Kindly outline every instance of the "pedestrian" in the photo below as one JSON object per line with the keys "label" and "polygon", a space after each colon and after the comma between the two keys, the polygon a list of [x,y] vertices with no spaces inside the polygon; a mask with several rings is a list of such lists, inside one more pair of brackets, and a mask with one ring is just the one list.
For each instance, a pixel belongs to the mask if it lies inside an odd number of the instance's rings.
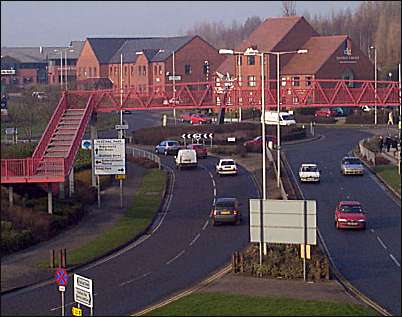
{"label": "pedestrian", "polygon": [[385,145],[387,149],[387,152],[389,152],[391,147],[392,141],[390,137],[388,135],[385,139]]}
{"label": "pedestrian", "polygon": [[381,136],[380,135],[378,144],[379,150],[379,152],[382,153],[383,146],[384,144],[383,137]]}

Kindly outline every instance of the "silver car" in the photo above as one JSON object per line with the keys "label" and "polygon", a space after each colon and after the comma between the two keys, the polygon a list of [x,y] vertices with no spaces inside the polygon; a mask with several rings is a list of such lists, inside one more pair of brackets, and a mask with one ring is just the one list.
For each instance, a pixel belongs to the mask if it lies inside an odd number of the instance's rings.
{"label": "silver car", "polygon": [[342,159],[341,166],[341,173],[344,175],[363,175],[364,173],[364,168],[359,158],[355,157],[345,157]]}
{"label": "silver car", "polygon": [[156,154],[173,155],[177,155],[178,152],[181,147],[180,143],[178,141],[174,140],[167,140],[160,142],[155,148],[155,152]]}

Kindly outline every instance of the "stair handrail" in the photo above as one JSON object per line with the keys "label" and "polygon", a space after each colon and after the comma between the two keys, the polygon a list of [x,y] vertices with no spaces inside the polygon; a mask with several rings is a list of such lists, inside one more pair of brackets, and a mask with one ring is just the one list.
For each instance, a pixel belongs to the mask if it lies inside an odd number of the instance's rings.
{"label": "stair handrail", "polygon": [[74,160],[80,144],[82,138],[85,132],[85,130],[89,121],[89,118],[93,111],[94,105],[93,98],[93,94],[91,94],[89,99],[86,105],[85,110],[81,119],[79,123],[79,127],[76,131],[74,135],[73,141],[69,148],[67,153],[68,153],[66,158],[65,159],[64,170],[65,168],[65,175],[68,175],[72,166],[72,164]]}
{"label": "stair handrail", "polygon": [[61,117],[65,110],[67,106],[67,99],[66,94],[64,91],[62,97],[53,114],[49,121],[49,122],[40,140],[33,153],[32,158],[42,158],[48,145],[50,139],[55,131]]}

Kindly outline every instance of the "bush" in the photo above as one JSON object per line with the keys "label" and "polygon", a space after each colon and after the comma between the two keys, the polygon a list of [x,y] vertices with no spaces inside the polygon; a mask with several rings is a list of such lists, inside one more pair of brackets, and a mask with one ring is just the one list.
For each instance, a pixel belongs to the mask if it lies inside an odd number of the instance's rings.
{"label": "bush", "polygon": [[2,142],[1,147],[1,158],[3,159],[22,158],[31,157],[34,151],[36,144],[37,143],[27,143],[7,144],[3,144]]}
{"label": "bush", "polygon": [[157,163],[147,158],[141,157],[137,157],[129,156],[128,155],[127,160],[143,167],[147,169],[158,168],[159,166]]}

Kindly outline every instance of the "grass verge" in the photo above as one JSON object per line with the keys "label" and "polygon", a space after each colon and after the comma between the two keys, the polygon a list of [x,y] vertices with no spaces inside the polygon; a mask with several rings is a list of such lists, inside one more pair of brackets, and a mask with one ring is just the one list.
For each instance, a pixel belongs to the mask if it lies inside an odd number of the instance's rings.
{"label": "grass verge", "polygon": [[399,174],[398,173],[398,168],[397,166],[385,165],[379,165],[375,167],[375,172],[383,178],[388,185],[392,187],[395,191],[401,194],[401,179]]}
{"label": "grass verge", "polygon": [[148,316],[377,316],[376,312],[370,309],[360,305],[325,301],[311,301],[294,299],[256,296],[251,296],[215,293],[194,293],[145,315]]}
{"label": "grass verge", "polygon": [[[166,181],[166,172],[157,169],[153,169],[147,171],[134,197],[134,201],[133,205],[129,207],[125,213],[116,223],[113,227],[106,231],[95,239],[80,247],[69,251],[68,256],[68,266],[72,266],[85,263],[98,257],[112,250],[129,241],[144,230],[151,222],[161,203],[163,193]],[[39,267],[47,267],[48,263],[40,262]]]}

